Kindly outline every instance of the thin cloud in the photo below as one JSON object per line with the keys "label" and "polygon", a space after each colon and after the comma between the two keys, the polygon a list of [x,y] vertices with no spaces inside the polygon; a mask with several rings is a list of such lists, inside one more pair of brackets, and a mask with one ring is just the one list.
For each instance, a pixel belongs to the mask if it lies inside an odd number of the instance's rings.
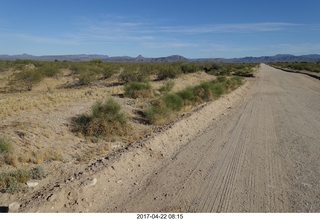
{"label": "thin cloud", "polygon": [[198,44],[190,43],[186,43],[170,42],[152,42],[150,43],[145,43],[144,45],[149,48],[155,49],[156,48],[187,48],[191,47],[195,48],[200,46]]}
{"label": "thin cloud", "polygon": [[6,32],[2,32],[1,34],[0,32],[0,36],[7,38],[15,39],[19,39],[20,41],[24,41],[42,44],[54,44],[73,45],[77,45],[78,43],[75,39],[69,38],[55,37],[54,39],[53,37],[41,36],[26,34],[14,33]]}
{"label": "thin cloud", "polygon": [[318,54],[320,50],[320,44],[315,44],[308,43],[304,44],[280,44],[273,46],[272,47],[279,51],[281,51],[281,53],[286,53],[291,54],[302,55],[307,53],[312,54],[312,53],[316,53]]}
{"label": "thin cloud", "polygon": [[171,33],[190,34],[216,33],[222,33],[243,32],[241,33],[248,32],[259,32],[276,31],[288,29],[294,27],[301,26],[300,24],[286,23],[277,22],[273,23],[271,22],[268,22],[264,23],[250,23],[228,24],[216,24],[197,26],[191,26],[169,27],[160,27],[159,31]]}

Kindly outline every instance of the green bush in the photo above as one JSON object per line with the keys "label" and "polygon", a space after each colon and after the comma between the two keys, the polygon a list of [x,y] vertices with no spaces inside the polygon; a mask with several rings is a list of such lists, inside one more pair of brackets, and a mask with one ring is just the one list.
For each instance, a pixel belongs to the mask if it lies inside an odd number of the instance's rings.
{"label": "green bush", "polygon": [[176,113],[174,112],[178,112],[183,106],[183,100],[179,95],[175,94],[166,94],[159,99],[153,102],[152,105],[147,108],[144,112],[146,118],[149,122],[153,124],[160,125],[164,124],[173,119]]}
{"label": "green bush", "polygon": [[207,102],[205,101],[210,101],[212,98],[212,94],[211,90],[213,86],[212,82],[204,82],[199,85],[194,87],[194,91],[195,101],[198,103]]}
{"label": "green bush", "polygon": [[29,91],[31,91],[33,87],[33,86],[42,81],[43,77],[43,76],[39,71],[27,69],[25,69],[20,72],[14,74],[12,79],[9,81],[9,85],[10,85],[12,90]]}
{"label": "green bush", "polygon": [[170,80],[168,81],[161,87],[160,87],[159,91],[162,93],[167,93],[171,91],[174,86],[175,83],[173,83],[175,82]]}
{"label": "green bush", "polygon": [[218,98],[223,94],[231,89],[234,89],[238,86],[242,84],[242,77],[237,76],[229,78],[223,76],[219,76],[216,81],[208,82],[204,82],[194,87],[188,87],[176,93],[174,93],[163,95],[157,100],[152,102],[150,106],[144,111],[146,118],[150,123],[158,125],[164,124],[171,120],[175,114],[181,110],[185,106],[198,104]]}
{"label": "green bush", "polygon": [[117,66],[105,65],[104,65],[101,70],[102,75],[104,79],[109,78],[115,74],[117,70],[116,67]]}
{"label": "green bush", "polygon": [[224,89],[223,84],[217,83],[213,83],[215,84],[212,84],[210,88],[212,95],[214,98],[218,98],[223,94],[225,93],[225,87]]}
{"label": "green bush", "polygon": [[195,63],[185,62],[187,63],[182,63],[181,65],[181,69],[183,73],[187,74],[188,73],[194,73],[198,71],[199,69],[198,65]]}
{"label": "green bush", "polygon": [[218,76],[217,79],[217,81],[221,83],[227,81],[227,78],[224,76]]}
{"label": "green bush", "polygon": [[37,71],[39,71],[43,76],[48,77],[56,77],[58,75],[59,71],[58,67],[54,65],[53,66],[53,62],[51,65],[49,64],[44,65],[38,68]]}
{"label": "green bush", "polygon": [[75,75],[75,79],[76,77],[79,81],[79,85],[88,85],[94,81],[96,81],[98,78],[98,73],[97,69],[93,68],[87,68],[83,70],[79,74]]}
{"label": "green bush", "polygon": [[160,125],[164,124],[172,118],[172,111],[168,108],[164,106],[159,106],[153,105],[151,106],[150,106],[146,109],[144,111],[145,116],[147,120],[151,123],[156,125]]}
{"label": "green bush", "polygon": [[131,128],[128,121],[128,116],[121,112],[121,106],[111,98],[104,102],[98,101],[92,106],[92,110],[90,114],[83,114],[76,118],[74,122],[74,127],[73,131],[77,132],[81,132],[84,136],[96,136],[94,137],[104,136],[108,138],[114,135],[119,136],[126,135]]}
{"label": "green bush", "polygon": [[166,107],[171,110],[175,111],[179,111],[183,106],[183,100],[179,95],[175,94],[167,94],[163,96],[162,95],[161,99]]}
{"label": "green bush", "polygon": [[150,78],[148,73],[146,71],[142,70],[137,67],[127,67],[127,68],[123,70],[123,71],[119,76],[119,80],[125,83],[138,82],[142,82],[149,81]]}
{"label": "green bush", "polygon": [[161,66],[160,67],[159,72],[157,76],[158,80],[164,80],[168,78],[172,78],[171,79],[175,78],[182,73],[180,66],[176,63],[166,63]]}
{"label": "green bush", "polygon": [[195,100],[194,89],[192,87],[188,87],[178,92],[177,95],[178,95],[183,99],[184,103],[185,106],[190,105],[194,105]]}
{"label": "green bush", "polygon": [[151,84],[147,82],[143,83],[141,82],[130,82],[132,83],[125,84],[124,88],[126,97],[135,98],[148,98],[153,97],[153,93]]}

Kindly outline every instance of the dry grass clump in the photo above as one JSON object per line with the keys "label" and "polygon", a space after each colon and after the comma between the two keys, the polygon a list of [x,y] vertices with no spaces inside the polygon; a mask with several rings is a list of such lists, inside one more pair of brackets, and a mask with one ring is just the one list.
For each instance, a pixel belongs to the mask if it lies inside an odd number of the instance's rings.
{"label": "dry grass clump", "polygon": [[7,153],[11,151],[12,151],[12,146],[9,139],[5,137],[0,135],[0,154]]}
{"label": "dry grass clump", "polygon": [[5,193],[9,193],[13,194],[19,192],[25,192],[29,189],[25,185],[28,180],[33,179],[41,179],[46,178],[47,174],[42,166],[38,166],[34,168],[29,170],[22,169],[14,170],[16,171],[2,172],[0,174],[0,192]]}
{"label": "dry grass clump", "polygon": [[134,99],[141,98],[149,98],[153,97],[153,92],[151,84],[148,82],[133,82],[125,84],[124,89],[125,93],[123,94],[127,97],[134,98]]}
{"label": "dry grass clump", "polygon": [[112,87],[108,88],[98,87],[94,87],[90,89],[87,88],[75,89],[71,92],[67,89],[49,89],[46,87],[42,90],[36,91],[37,88],[29,94],[22,93],[18,96],[14,94],[8,94],[4,95],[0,94],[0,120],[6,117],[15,115],[20,112],[24,111],[28,111],[38,109],[43,110],[52,108],[56,108],[62,106],[74,103],[86,101],[97,100],[114,93],[122,93],[122,87]]}
{"label": "dry grass clump", "polygon": [[9,138],[3,137],[5,136],[0,136],[0,167],[4,165],[8,165],[12,166],[16,168],[20,167],[20,163],[25,164],[29,163],[36,164],[41,164],[45,162],[46,161],[63,161],[63,155],[61,151],[62,150],[57,149],[45,150],[33,150],[29,149],[21,151],[18,151],[12,144]]}
{"label": "dry grass clump", "polygon": [[110,144],[104,144],[106,145],[102,145],[88,149],[80,153],[77,153],[75,154],[76,164],[85,163],[91,162],[90,161],[90,160],[97,156],[101,156],[102,155],[106,152],[110,150]]}
{"label": "dry grass clump", "polygon": [[17,157],[14,153],[14,149],[12,145],[10,140],[6,137],[2,136],[0,136],[0,165],[1,167],[4,163],[5,164],[11,165],[18,168],[19,164]]}
{"label": "dry grass clump", "polygon": [[122,136],[126,135],[130,131],[131,127],[129,123],[128,117],[125,113],[121,112],[121,106],[111,98],[104,102],[98,100],[93,106],[90,114],[83,114],[78,117],[74,120],[74,127],[73,131],[82,133],[85,136],[93,136],[95,137],[104,136],[106,139],[111,138],[114,136]]}

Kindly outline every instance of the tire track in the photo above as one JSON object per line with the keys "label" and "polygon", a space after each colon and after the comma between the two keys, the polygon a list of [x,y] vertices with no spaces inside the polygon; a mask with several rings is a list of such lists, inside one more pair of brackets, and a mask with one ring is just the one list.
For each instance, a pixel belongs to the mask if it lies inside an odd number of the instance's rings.
{"label": "tire track", "polygon": [[[316,167],[320,165],[319,161],[320,149],[315,147],[319,145],[320,120],[313,120],[313,116],[318,119],[320,114],[319,85],[304,76],[294,75],[282,72],[262,64],[258,80],[244,101],[230,110],[227,115],[219,117],[187,144],[181,147],[172,161],[168,161],[158,170],[158,174],[153,176],[151,182],[137,198],[139,205],[131,203],[123,204],[126,210],[132,211],[197,212],[282,212],[312,211],[319,210],[320,200],[320,188],[317,182],[320,172]],[[158,201],[164,191],[168,196]],[[302,114],[304,110],[308,111],[307,115]],[[158,200],[152,201],[153,196]]]}

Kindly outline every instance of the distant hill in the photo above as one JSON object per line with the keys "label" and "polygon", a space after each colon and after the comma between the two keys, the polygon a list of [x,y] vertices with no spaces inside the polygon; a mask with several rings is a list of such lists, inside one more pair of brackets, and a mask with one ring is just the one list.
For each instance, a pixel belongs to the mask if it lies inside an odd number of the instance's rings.
{"label": "distant hill", "polygon": [[45,60],[52,61],[56,60],[61,61],[67,60],[68,61],[89,61],[93,59],[101,59],[107,62],[166,62],[189,61],[206,61],[210,60],[226,62],[252,62],[257,63],[280,62],[292,62],[296,61],[301,62],[320,62],[320,55],[316,54],[297,56],[292,55],[288,54],[280,54],[273,56],[250,57],[236,58],[227,59],[223,58],[216,58],[212,59],[206,58],[192,59],[188,59],[182,56],[178,55],[174,55],[165,57],[151,58],[146,58],[141,55],[136,57],[124,56],[120,56],[110,57],[107,55],[90,54],[66,55],[55,55],[35,56],[27,54],[23,54],[21,55],[0,55],[0,59],[3,60],[29,59],[38,60]]}
{"label": "distant hill", "polygon": [[184,61],[188,61],[188,59],[182,56],[176,55],[169,56],[165,57],[153,58],[146,58],[141,55],[137,57],[121,56],[110,57],[107,55],[96,55],[98,54],[90,55],[85,54],[73,55],[55,55],[35,56],[27,54],[23,54],[21,55],[0,55],[0,59],[5,60],[27,59],[40,60],[45,60],[52,61],[56,60],[61,61],[67,60],[68,61],[89,61],[93,59],[102,59],[103,61],[110,62],[169,62]]}
{"label": "distant hill", "polygon": [[[296,56],[288,54],[277,54],[279,55],[271,56],[252,57],[234,58],[229,59],[219,58],[213,59],[213,60],[225,62],[235,62],[235,63],[239,62],[243,62],[259,63],[278,62],[296,62],[294,61],[301,62],[320,62],[320,55],[315,54],[307,55]],[[204,59],[207,60],[209,59]]]}
{"label": "distant hill", "polygon": [[301,62],[320,62],[320,55],[313,54],[309,55],[296,56],[288,54],[277,54],[279,55],[272,56],[252,57],[236,58],[232,59],[228,59],[229,62],[254,62],[258,63],[277,62],[296,62],[294,61]]}

